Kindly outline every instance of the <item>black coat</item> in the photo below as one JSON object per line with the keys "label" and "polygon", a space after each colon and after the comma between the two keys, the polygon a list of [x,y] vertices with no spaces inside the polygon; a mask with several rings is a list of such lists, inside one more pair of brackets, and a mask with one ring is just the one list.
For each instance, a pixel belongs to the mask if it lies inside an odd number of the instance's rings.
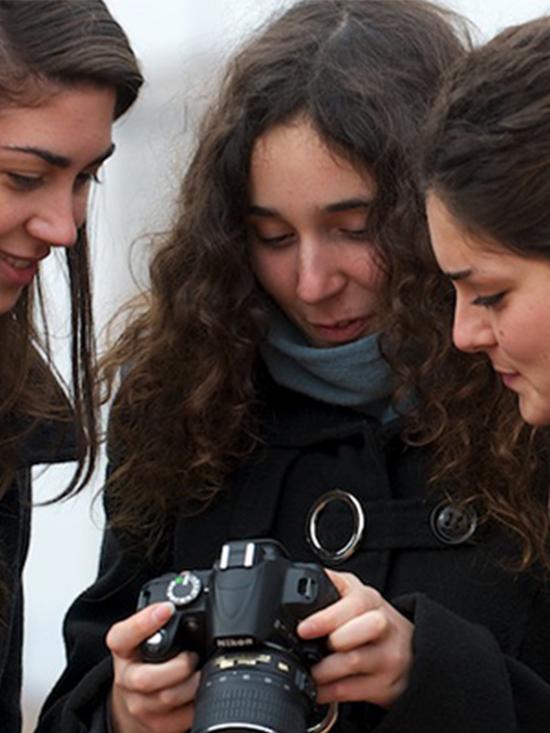
{"label": "black coat", "polygon": [[2,579],[7,591],[7,606],[4,613],[5,623],[0,626],[0,730],[4,733],[18,733],[21,729],[21,706],[20,702],[22,667],[23,611],[22,573],[28,550],[31,522],[31,466],[38,464],[56,463],[73,460],[75,453],[73,437],[58,425],[44,423],[34,430],[25,443],[20,454],[20,466],[12,483],[0,501],[0,561],[2,565]]}
{"label": "black coat", "polygon": [[[281,540],[294,560],[319,561],[306,540],[305,523],[309,509],[322,494],[336,488],[350,492],[361,502],[366,518],[366,530],[359,550],[338,568],[350,571],[377,588],[415,623],[414,662],[407,691],[388,713],[367,704],[341,705],[337,733],[489,733],[544,733],[550,721],[550,590],[534,573],[515,575],[504,568],[517,549],[494,529],[475,529],[474,518],[456,513],[436,490],[428,492],[422,480],[422,451],[403,446],[395,424],[383,428],[352,410],[328,406],[271,384],[268,391],[269,410],[264,420],[266,447],[238,473],[209,509],[198,517],[177,521],[171,535],[169,561],[147,566],[142,559],[125,550],[121,540],[108,531],[105,537],[98,579],[72,606],[64,623],[69,665],[45,704],[38,730],[42,733],[85,733],[95,717],[97,731],[98,711],[112,684],[112,666],[103,638],[112,623],[133,613],[142,582],[166,571],[211,567],[224,540],[268,536]],[[349,517],[339,504],[327,508],[320,531],[325,545],[338,546],[347,537]]]}

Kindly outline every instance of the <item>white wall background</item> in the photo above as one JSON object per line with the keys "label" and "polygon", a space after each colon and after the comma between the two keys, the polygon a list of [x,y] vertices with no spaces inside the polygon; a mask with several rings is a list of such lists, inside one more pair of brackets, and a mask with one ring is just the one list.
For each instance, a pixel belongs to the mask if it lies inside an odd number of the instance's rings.
{"label": "white wall background", "polygon": [[[93,231],[93,257],[97,322],[100,330],[114,310],[136,289],[135,279],[143,283],[148,249],[143,235],[165,225],[169,220],[172,201],[198,116],[215,83],[216,73],[238,41],[273,11],[291,4],[291,0],[105,0],[129,35],[148,81],[140,99],[129,115],[115,126],[116,155],[104,166],[103,183],[95,193],[90,218]],[[65,664],[60,628],[63,615],[74,597],[94,580],[103,519],[100,502],[92,500],[101,486],[102,465],[91,488],[65,504],[35,508],[31,550],[25,576],[27,598],[24,682],[25,730],[31,732],[38,708]],[[468,16],[480,29],[483,38],[508,25],[550,12],[550,0],[448,0],[444,4]],[[62,488],[68,474],[68,467],[51,468],[38,477],[35,485],[37,501],[52,496]],[[55,346],[61,371],[66,370],[66,326],[62,304],[57,304]]]}

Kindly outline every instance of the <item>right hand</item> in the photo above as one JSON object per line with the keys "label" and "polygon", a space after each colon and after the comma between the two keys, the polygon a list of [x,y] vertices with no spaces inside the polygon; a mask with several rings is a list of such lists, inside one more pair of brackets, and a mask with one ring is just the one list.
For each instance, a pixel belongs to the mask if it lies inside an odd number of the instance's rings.
{"label": "right hand", "polygon": [[193,652],[182,652],[175,657],[163,663],[146,663],[141,660],[139,645],[163,626],[175,611],[171,603],[157,603],[143,609],[121,622],[114,624],[107,634],[106,642],[112,654],[114,667],[114,679],[111,698],[111,722],[115,733],[182,733],[192,727],[194,712],[194,702],[199,682],[199,674],[196,670],[198,658]]}

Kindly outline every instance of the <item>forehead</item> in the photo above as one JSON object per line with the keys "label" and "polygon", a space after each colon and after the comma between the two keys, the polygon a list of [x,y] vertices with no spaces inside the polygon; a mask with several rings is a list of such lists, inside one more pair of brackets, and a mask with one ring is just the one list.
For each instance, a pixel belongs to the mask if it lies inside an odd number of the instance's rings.
{"label": "forehead", "polygon": [[441,201],[433,194],[428,197],[426,205],[433,250],[440,268],[455,281],[463,280],[471,285],[487,283],[517,285],[525,286],[524,292],[534,291],[542,283],[546,288],[550,287],[550,260],[541,258],[522,256],[503,246],[486,238],[469,233],[455,220]]}
{"label": "forehead", "polygon": [[426,200],[426,209],[432,246],[436,257],[442,269],[452,271],[460,267],[472,266],[474,262],[479,267],[497,262],[501,264],[505,261],[518,259],[517,255],[485,237],[472,233],[460,224],[437,195],[430,191]]}
{"label": "forehead", "polygon": [[110,143],[116,93],[114,89],[85,84],[72,86],[43,85],[40,97],[33,95],[32,99],[0,106],[0,144],[4,146],[37,146],[73,155],[80,151],[85,155],[92,153],[98,148],[106,148]]}
{"label": "forehead", "polygon": [[308,191],[319,193],[320,182],[324,188],[328,200],[342,188],[356,188],[358,193],[375,187],[373,177],[366,171],[361,171],[343,156],[330,149],[307,118],[298,118],[288,123],[277,125],[269,129],[256,140],[252,151],[250,173],[250,184],[252,192],[259,193],[275,184],[286,182],[287,190],[291,190],[298,186]]}

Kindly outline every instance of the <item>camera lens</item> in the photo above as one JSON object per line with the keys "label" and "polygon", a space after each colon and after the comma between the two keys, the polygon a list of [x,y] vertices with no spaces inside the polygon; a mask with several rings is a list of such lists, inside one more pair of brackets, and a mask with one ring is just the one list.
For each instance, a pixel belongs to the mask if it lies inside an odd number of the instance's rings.
{"label": "camera lens", "polygon": [[194,725],[191,733],[247,733],[251,731],[262,733],[306,733],[308,719],[315,705],[315,688],[306,668],[292,655],[279,650],[264,648],[258,650],[242,652],[219,652],[212,657],[203,668],[201,683],[196,701]]}

